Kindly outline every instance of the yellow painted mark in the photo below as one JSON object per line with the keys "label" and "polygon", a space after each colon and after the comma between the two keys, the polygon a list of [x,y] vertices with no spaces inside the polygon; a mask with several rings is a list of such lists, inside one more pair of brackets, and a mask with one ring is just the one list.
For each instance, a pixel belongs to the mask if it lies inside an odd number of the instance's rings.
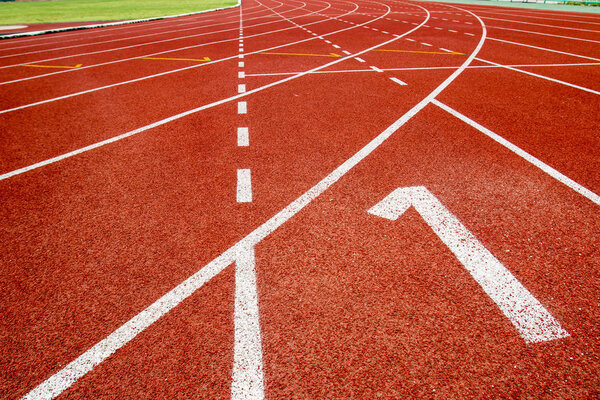
{"label": "yellow painted mark", "polygon": [[21,66],[29,67],[46,68],[52,68],[69,69],[73,69],[81,67],[84,64],[78,64],[74,66],[61,66],[43,65],[25,64]]}
{"label": "yellow painted mark", "polygon": [[203,59],[180,58],[173,58],[153,57],[145,57],[142,59],[153,60],[160,60],[179,61],[190,61],[203,62],[210,61],[212,60],[208,57],[204,57]]}
{"label": "yellow painted mark", "polygon": [[456,52],[437,52],[417,51],[402,50],[384,49],[377,49],[376,51],[394,52],[405,53],[410,53],[429,54],[433,54],[452,55],[464,55],[464,53]]}
{"label": "yellow painted mark", "polygon": [[293,53],[281,53],[268,52],[264,52],[259,54],[278,55],[284,55],[301,56],[305,56],[326,57],[333,57],[338,58],[343,56],[340,55],[335,53],[323,54],[313,54]]}

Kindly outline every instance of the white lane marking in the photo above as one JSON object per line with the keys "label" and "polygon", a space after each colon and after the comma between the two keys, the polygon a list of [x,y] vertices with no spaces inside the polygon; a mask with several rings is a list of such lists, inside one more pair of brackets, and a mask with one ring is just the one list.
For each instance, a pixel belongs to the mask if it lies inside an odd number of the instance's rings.
{"label": "white lane marking", "polygon": [[0,25],[0,30],[16,30],[26,28],[29,26],[27,25]]}
{"label": "white lane marking", "polygon": [[245,101],[242,101],[238,102],[238,114],[247,114],[247,102]]}
{"label": "white lane marking", "polygon": [[489,61],[483,59],[477,58],[477,60],[483,62],[499,67],[518,72],[553,82],[584,91],[593,94],[600,95],[600,92],[584,87],[549,77],[531,72],[524,70],[504,65]]}
{"label": "white lane marking", "polygon": [[380,31],[385,34],[389,34],[389,32],[385,31]]}
{"label": "white lane marking", "polygon": [[406,38],[407,41],[415,42],[415,40],[410,38]]}
{"label": "white lane marking", "polygon": [[328,40],[325,40],[326,43],[331,44],[332,44],[332,42]]}
{"label": "white lane marking", "polygon": [[244,58],[244,54],[239,54],[238,57],[239,59],[243,59]]}
{"label": "white lane marking", "polygon": [[570,336],[543,306],[511,273],[500,261],[495,258],[463,224],[424,186],[398,188],[370,209],[369,213],[386,219],[395,220],[412,206],[452,252],[485,292],[496,304],[528,343],[536,343]]}
{"label": "white lane marking", "polygon": [[472,22],[465,22],[465,24],[472,24]]}
{"label": "white lane marking", "polygon": [[342,50],[342,54],[343,53],[347,55],[350,55],[351,53],[345,50]]}
{"label": "white lane marking", "polygon": [[430,44],[428,43],[421,42],[422,45],[430,47],[434,47]]}
{"label": "white lane marking", "polygon": [[432,100],[432,103],[481,132],[519,156],[537,167],[547,174],[585,197],[600,207],[600,196],[589,190],[538,159],[502,137],[481,125],[455,110],[437,100]]}
{"label": "white lane marking", "polygon": [[438,27],[434,27],[434,29],[439,30],[443,30],[443,28]]}
{"label": "white lane marking", "polygon": [[257,284],[254,246],[244,247],[240,246],[237,251],[235,266],[234,342],[234,361],[232,377],[231,400],[264,400],[264,381],[263,362]]}
{"label": "white lane marking", "polygon": [[451,52],[452,54],[453,51],[443,48],[440,48],[440,50],[447,52]]}
{"label": "white lane marking", "polygon": [[238,127],[237,132],[237,145],[240,147],[245,147],[249,146],[249,128],[247,127]]}
{"label": "white lane marking", "polygon": [[251,169],[237,169],[237,189],[236,198],[238,203],[252,202],[252,196],[251,173]]}
{"label": "white lane marking", "polygon": [[245,72],[243,71],[239,71],[238,74],[238,78],[243,79],[241,78],[245,78]]}
{"label": "white lane marking", "polygon": [[365,63],[365,60],[359,57],[355,57],[356,60],[362,63]]}
{"label": "white lane marking", "polygon": [[596,34],[600,33],[600,31],[587,29],[570,27],[558,25],[554,25],[542,24],[530,22],[521,21],[498,18],[486,17],[485,16],[481,18],[492,20],[515,23],[545,27],[557,29],[562,29],[579,31],[584,32],[591,32]]}
{"label": "white lane marking", "polygon": [[465,31],[465,35],[474,36],[474,34],[466,32]]}
{"label": "white lane marking", "polygon": [[499,27],[495,26],[496,27],[489,27],[496,29],[513,31],[533,34],[546,36],[555,37],[573,40],[589,42],[594,43],[600,43],[600,41],[596,40],[572,37],[568,36],[552,34],[540,32],[535,31],[523,30],[512,28]]}
{"label": "white lane marking", "polygon": [[394,77],[390,77],[390,81],[391,80],[396,83],[403,86],[407,85],[408,84],[399,79]]}
{"label": "white lane marking", "polygon": [[339,46],[335,44],[331,45],[335,48],[340,49],[340,46]]}
{"label": "white lane marking", "polygon": [[244,63],[245,62],[241,61],[239,62],[238,63],[238,67],[242,68],[244,67]]}
{"label": "white lane marking", "polygon": [[448,29],[448,31],[453,33],[457,33],[457,31],[456,30]]}
{"label": "white lane marking", "polygon": [[381,72],[380,73],[384,71],[379,68],[375,66],[370,66],[371,69],[377,72]]}
{"label": "white lane marking", "polygon": [[244,84],[238,84],[238,93],[245,93],[246,91],[246,85]]}
{"label": "white lane marking", "polygon": [[561,51],[532,45],[516,42],[500,39],[488,37],[488,40],[491,40],[515,45],[520,46],[532,48],[544,51],[567,55],[575,57],[587,59],[596,61],[600,61],[600,59],[582,55]]}

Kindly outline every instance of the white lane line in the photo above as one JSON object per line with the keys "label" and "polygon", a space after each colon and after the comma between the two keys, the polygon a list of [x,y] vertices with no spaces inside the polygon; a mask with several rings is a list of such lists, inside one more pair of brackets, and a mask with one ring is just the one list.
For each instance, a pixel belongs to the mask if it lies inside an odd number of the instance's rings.
{"label": "white lane line", "polygon": [[568,36],[552,34],[534,31],[516,29],[514,28],[496,27],[489,27],[491,28],[511,31],[540,35],[545,36],[556,37],[566,39],[596,43],[600,43],[600,41],[596,40],[572,37]]}
{"label": "white lane line", "polygon": [[430,47],[434,47],[430,44],[428,43],[421,42],[422,45]]}
{"label": "white lane line", "polygon": [[245,101],[242,101],[238,102],[238,114],[247,114],[247,102]]}
{"label": "white lane line", "polygon": [[434,29],[439,30],[443,30],[443,28],[438,27],[434,27]]}
{"label": "white lane line", "polygon": [[332,44],[332,42],[328,40],[325,40],[326,43],[331,44]]}
{"label": "white lane line", "polygon": [[458,33],[456,30],[448,29],[448,31],[454,33]]}
{"label": "white lane line", "polygon": [[249,128],[247,127],[238,127],[237,132],[237,145],[240,147],[245,147],[249,146]]}
{"label": "white lane line", "polygon": [[245,62],[241,61],[239,62],[238,63],[238,67],[242,68],[244,67],[244,63]]}
{"label": "white lane line", "polygon": [[243,59],[244,58],[244,54],[239,54],[238,57],[239,59]]}
{"label": "white lane line", "polygon": [[396,83],[403,86],[407,85],[408,84],[399,79],[394,77],[390,77],[390,81],[391,80]]}
{"label": "white lane line", "polygon": [[375,66],[370,66],[371,69],[377,72],[381,72],[380,73],[384,71],[379,68]]}
{"label": "white lane line", "polygon": [[339,46],[335,44],[331,45],[335,48],[340,49],[340,46]]}
{"label": "white lane line", "polygon": [[265,398],[262,346],[260,323],[254,246],[244,247],[240,246],[237,251],[235,266],[234,342],[234,360],[232,377],[231,400],[261,400]]}
{"label": "white lane line", "polygon": [[238,84],[238,93],[245,93],[246,91],[246,85],[244,84]]}
{"label": "white lane line", "polygon": [[465,31],[465,35],[474,36],[474,34],[466,32]]}
{"label": "white lane line", "polygon": [[567,55],[575,57],[587,59],[596,61],[600,61],[600,58],[595,58],[587,56],[566,52],[537,46],[516,42],[500,39],[488,37],[488,40],[491,40],[525,47],[532,48],[544,51],[551,52],[559,54]]}
{"label": "white lane line", "polygon": [[584,87],[549,77],[531,72],[524,70],[504,65],[489,61],[483,59],[477,58],[477,60],[483,62],[499,67],[513,71],[519,72],[528,75],[532,76],[560,84],[577,89],[593,94],[600,95],[600,92]]}
{"label": "white lane line", "polygon": [[543,162],[502,137],[446,105],[434,99],[432,103],[481,132],[503,146],[540,169],[544,172],[588,199],[600,207],[600,196],[579,184]]}
{"label": "white lane line", "polygon": [[545,27],[550,28],[559,29],[574,30],[584,32],[589,32],[597,34],[600,33],[600,30],[594,30],[578,28],[556,25],[541,24],[537,23],[521,21],[511,20],[499,18],[485,17],[485,16],[481,18],[492,20],[515,23]]}
{"label": "white lane line", "polygon": [[239,71],[238,74],[238,78],[241,79],[245,78],[245,72],[243,71]]}
{"label": "white lane line", "polygon": [[389,32],[385,31],[380,31],[385,34],[389,34]]}
{"label": "white lane line", "polygon": [[251,169],[237,169],[237,189],[236,198],[238,203],[252,202],[252,196],[251,173]]}
{"label": "white lane line", "polygon": [[406,38],[407,41],[415,42],[415,40],[410,38]]}
{"label": "white lane line", "polygon": [[359,57],[355,57],[356,60],[362,63],[365,63],[365,60]]}
{"label": "white lane line", "polygon": [[342,54],[343,53],[347,55],[350,55],[351,53],[345,50],[342,50]]}

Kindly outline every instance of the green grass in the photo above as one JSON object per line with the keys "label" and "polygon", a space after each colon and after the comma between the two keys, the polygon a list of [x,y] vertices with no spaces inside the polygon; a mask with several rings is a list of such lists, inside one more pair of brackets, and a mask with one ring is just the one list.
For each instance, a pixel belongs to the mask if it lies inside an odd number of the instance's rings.
{"label": "green grass", "polygon": [[236,4],[237,0],[50,0],[46,1],[16,2],[0,2],[0,25],[63,22],[98,21],[123,20],[146,18],[179,14],[229,6]]}

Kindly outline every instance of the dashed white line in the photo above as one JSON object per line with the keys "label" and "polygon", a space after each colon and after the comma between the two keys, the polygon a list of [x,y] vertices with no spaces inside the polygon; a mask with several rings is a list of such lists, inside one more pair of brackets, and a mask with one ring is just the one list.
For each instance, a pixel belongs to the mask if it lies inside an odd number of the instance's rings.
{"label": "dashed white line", "polygon": [[244,67],[244,63],[245,62],[241,61],[239,62],[238,63],[238,67],[242,68]]}
{"label": "dashed white line", "polygon": [[245,101],[242,101],[238,102],[238,114],[247,114],[247,102]]}
{"label": "dashed white line", "polygon": [[365,61],[365,60],[359,57],[355,57],[356,60],[362,63],[366,62]]}
{"label": "dashed white line", "polygon": [[465,35],[474,36],[474,34],[465,32]]}
{"label": "dashed white line", "polygon": [[350,55],[351,53],[345,50],[342,50],[342,54],[343,53],[347,55]]}
{"label": "dashed white line", "polygon": [[242,79],[245,78],[245,72],[243,71],[239,71],[238,74],[238,78]]}
{"label": "dashed white line", "polygon": [[449,32],[457,33],[457,31],[456,30],[448,29]]}
{"label": "dashed white line", "polygon": [[252,196],[251,173],[251,169],[237,169],[237,193],[236,198],[238,203],[252,202]]}
{"label": "dashed white line", "polygon": [[331,45],[335,48],[340,49],[340,46],[339,46],[335,44]]}
{"label": "dashed white line", "polygon": [[246,91],[246,85],[244,84],[238,84],[238,93],[245,93]]}
{"label": "dashed white line", "polygon": [[375,66],[370,66],[370,68],[377,72],[381,72],[380,73],[384,71],[379,68]]}
{"label": "dashed white line", "polygon": [[247,127],[238,127],[237,132],[237,145],[240,147],[245,147],[249,146],[249,128]]}
{"label": "dashed white line", "polygon": [[432,47],[432,45],[427,43],[421,42],[421,44],[425,46]]}
{"label": "dashed white line", "polygon": [[403,86],[407,85],[408,84],[399,79],[394,77],[390,77],[390,81],[391,80],[396,83]]}

